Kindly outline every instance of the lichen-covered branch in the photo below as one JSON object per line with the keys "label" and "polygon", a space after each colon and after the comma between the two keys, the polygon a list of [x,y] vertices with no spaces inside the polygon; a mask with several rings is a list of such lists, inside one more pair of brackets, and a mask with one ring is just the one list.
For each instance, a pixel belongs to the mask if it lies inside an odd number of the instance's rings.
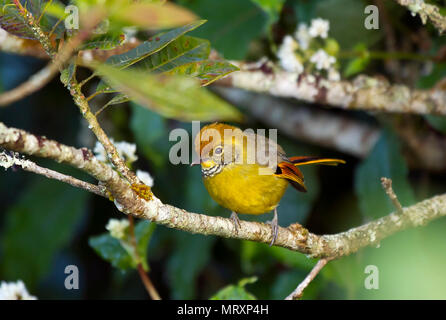
{"label": "lichen-covered branch", "polygon": [[406,7],[411,11],[414,16],[418,14],[425,25],[428,19],[429,19],[433,25],[437,28],[440,34],[443,34],[446,30],[446,17],[441,14],[439,8],[434,5],[426,3],[424,0],[396,0],[399,4]]}
{"label": "lichen-covered branch", "polygon": [[[0,122],[0,146],[18,152],[48,158],[74,166],[88,173],[103,183],[114,198],[116,205],[120,211],[173,228],[193,233],[219,236],[228,238],[241,239],[267,243],[271,241],[271,227],[264,223],[241,221],[238,233],[234,228],[232,220],[227,218],[210,216],[189,212],[161,202],[154,194],[149,201],[141,199],[132,190],[128,182],[121,178],[117,172],[109,166],[97,160],[89,150],[70,147],[48,139],[31,134],[19,129],[9,128]],[[437,218],[446,216],[446,195],[441,195],[418,203],[410,207],[404,208],[403,214],[393,213],[366,224],[338,234],[321,236],[311,233],[299,224],[293,224],[286,228],[280,227],[275,245],[303,253],[312,257],[325,258],[334,258],[351,254],[364,247],[377,244],[383,239],[406,228],[424,225]]]}
{"label": "lichen-covered branch", "polygon": [[216,84],[229,86],[257,92],[267,93],[274,96],[292,98],[308,102],[315,103],[352,110],[364,110],[381,112],[446,115],[446,91],[438,88],[427,90],[412,89],[403,85],[393,85],[383,79],[364,76],[359,76],[352,81],[331,81],[311,74],[286,72],[276,67],[269,61],[257,63],[239,63],[240,71],[231,73],[225,78],[216,82]]}

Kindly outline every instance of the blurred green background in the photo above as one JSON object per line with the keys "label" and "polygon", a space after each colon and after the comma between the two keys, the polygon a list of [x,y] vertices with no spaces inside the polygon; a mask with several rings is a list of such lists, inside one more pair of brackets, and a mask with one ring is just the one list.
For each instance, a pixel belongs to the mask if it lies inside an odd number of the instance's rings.
{"label": "blurred green background", "polygon": [[[123,218],[112,202],[58,182],[18,170],[0,172],[0,280],[23,280],[32,294],[42,299],[144,299],[148,297],[135,269],[120,270],[101,258],[89,244],[90,238],[106,233],[105,226],[109,218]],[[309,193],[301,194],[290,188],[279,206],[279,222],[283,227],[296,221],[318,234],[336,233],[390,213],[394,210],[381,187],[380,177],[392,177],[395,191],[404,207],[446,191],[446,173],[408,167],[404,154],[405,146],[391,124],[397,115],[372,115],[361,112],[334,111],[375,124],[382,128],[382,134],[367,159],[360,159],[288,137],[279,131],[279,142],[290,155],[319,155],[347,159],[347,165],[336,167],[303,167]],[[258,299],[284,299],[302,280],[316,262],[299,253],[258,243],[191,234],[156,226],[149,240],[147,251],[151,279],[163,298],[180,299],[208,299],[225,286],[238,283],[240,279],[256,276],[258,281],[246,284],[246,290]],[[308,22],[317,17],[328,19],[331,25],[330,34],[344,50],[362,46],[372,50],[385,50],[385,34],[383,29],[370,31],[363,28],[364,7],[372,2],[355,0],[286,1],[250,0],[181,0],[177,2],[209,21],[191,34],[210,40],[213,47],[226,59],[251,60],[273,55],[271,48],[279,44],[284,35],[294,32],[298,22]],[[378,247],[365,249],[351,256],[331,262],[305,291],[303,299],[446,299],[446,219],[440,219],[425,227],[405,231],[382,241]],[[216,204],[203,187],[199,168],[186,165],[171,165],[168,159],[169,149],[175,143],[168,141],[169,132],[176,127],[191,131],[191,124],[167,119],[133,103],[108,108],[99,118],[106,132],[117,141],[136,142],[139,159],[133,168],[149,171],[155,179],[153,191],[164,202],[190,211],[229,217],[229,212]],[[0,120],[9,126],[21,128],[76,147],[94,147],[95,139],[59,80],[55,79],[43,89],[7,108],[0,109]],[[44,61],[1,53],[0,57],[1,89],[7,90],[16,86],[45,65]],[[399,35],[408,36],[424,28],[432,43],[431,53],[446,44],[445,37],[439,37],[430,24],[424,26],[405,9],[386,0],[387,12]],[[445,63],[434,63],[430,72],[409,84],[427,89],[446,76]],[[68,291],[64,287],[66,265],[77,265],[80,272],[80,289]],[[379,290],[367,290],[364,285],[367,265],[376,265],[379,270]],[[89,177],[76,170],[50,161],[35,159],[41,165],[93,182]],[[431,121],[429,129],[439,135],[446,134],[445,118],[412,116],[421,121]],[[386,75],[382,60],[374,60],[360,67],[359,72]],[[242,127],[265,128],[265,124],[253,118],[245,111],[246,121]],[[241,216],[242,219],[269,220],[271,215],[256,217]],[[346,68],[354,59],[342,61],[342,68]],[[445,5],[444,1],[435,1],[440,5]]]}

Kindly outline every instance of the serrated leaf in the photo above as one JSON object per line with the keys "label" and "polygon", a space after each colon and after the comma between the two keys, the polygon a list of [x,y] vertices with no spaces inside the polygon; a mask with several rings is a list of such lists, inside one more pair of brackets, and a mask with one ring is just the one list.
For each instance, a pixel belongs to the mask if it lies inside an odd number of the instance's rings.
{"label": "serrated leaf", "polygon": [[238,284],[234,285],[230,285],[218,291],[215,295],[210,298],[210,300],[256,300],[256,297],[245,289],[245,285],[253,283],[257,281],[257,277],[252,277],[250,278],[245,278],[240,280]]}
{"label": "serrated leaf", "polygon": [[202,86],[206,86],[232,72],[239,70],[239,68],[226,61],[203,60],[201,61],[193,62],[183,65],[177,67],[167,72],[167,74],[174,75],[186,75],[191,76],[198,79]]}
{"label": "serrated leaf", "polygon": [[86,203],[89,193],[53,180],[44,180],[43,178],[33,182],[25,190],[14,206],[5,213],[5,222],[1,239],[2,254],[1,273],[4,278],[10,280],[22,279],[28,287],[34,288],[38,283],[49,271],[55,255],[68,244],[74,233],[78,224],[85,213]]}
{"label": "serrated leaf", "polygon": [[234,108],[204,88],[201,88],[197,80],[185,77],[161,75],[154,75],[134,70],[121,70],[105,65],[98,65],[96,68],[98,72],[104,76],[107,82],[113,87],[118,89],[129,96],[133,100],[137,102],[141,105],[161,114],[165,117],[184,121],[199,120],[207,121],[220,120],[241,120],[241,114]]}
{"label": "serrated leaf", "polygon": [[131,65],[162,49],[175,40],[186,33],[198,27],[207,21],[205,20],[199,20],[182,27],[160,34],[154,36],[145,41],[137,47],[127,52],[117,55],[112,56],[106,60],[106,64],[116,67],[123,68],[129,67]]}
{"label": "serrated leaf", "polygon": [[205,59],[209,56],[211,47],[208,40],[183,35],[169,44],[161,50],[151,55],[134,65],[134,67],[140,69],[138,70],[151,71],[164,72],[185,64]]}
{"label": "serrated leaf", "polygon": [[[35,40],[35,36],[31,28],[19,12],[13,1],[9,0],[4,0],[0,2],[0,27],[12,34],[22,38]],[[43,9],[46,8],[46,4],[48,4],[48,0],[43,1],[41,0],[20,0],[22,7],[33,16],[34,20],[38,20],[42,14]],[[40,27],[47,32],[51,30],[56,21],[56,20],[45,12],[40,21]],[[62,23],[55,29],[54,34],[60,36],[65,30]],[[59,2],[54,0],[55,3],[59,4]]]}
{"label": "serrated leaf", "polygon": [[[109,233],[106,233],[98,236],[90,237],[89,244],[97,253],[100,256],[105,260],[109,262],[115,267],[124,270],[135,268],[137,264],[118,239],[112,237]],[[138,253],[141,258],[144,269],[148,271],[147,254],[147,248],[152,234],[156,225],[151,223],[148,221],[141,221],[135,225],[135,236],[137,243],[137,247]]]}
{"label": "serrated leaf", "polygon": [[384,130],[381,136],[368,157],[358,166],[355,176],[355,189],[359,202],[359,206],[363,215],[369,218],[378,218],[396,210],[390,200],[381,186],[380,177],[386,177],[392,179],[393,183],[393,188],[402,206],[407,206],[415,203],[415,197],[408,180],[408,169],[404,158],[401,152],[401,147],[397,137],[393,133],[388,130]]}
{"label": "serrated leaf", "polygon": [[[0,14],[0,27],[10,33],[16,36],[27,39],[35,40],[34,34],[32,30],[21,15],[18,10],[13,1],[7,0],[2,2]],[[37,1],[30,1],[30,5],[31,4]],[[24,1],[20,1],[24,7]]]}
{"label": "serrated leaf", "polygon": [[86,41],[80,46],[80,50],[87,50],[96,49],[105,50],[109,50],[113,49],[122,44],[125,39],[125,35],[124,34],[114,35],[110,35],[104,34],[106,35],[99,35],[90,39]]}
{"label": "serrated leaf", "polygon": [[[142,71],[159,73],[171,70],[176,67],[194,61],[205,59],[209,56],[210,50],[210,43],[206,40],[183,35],[176,40],[170,43],[161,50],[150,55],[132,65],[132,67]],[[96,91],[103,93],[107,93],[116,92],[116,90],[112,88],[102,81],[98,85]]]}

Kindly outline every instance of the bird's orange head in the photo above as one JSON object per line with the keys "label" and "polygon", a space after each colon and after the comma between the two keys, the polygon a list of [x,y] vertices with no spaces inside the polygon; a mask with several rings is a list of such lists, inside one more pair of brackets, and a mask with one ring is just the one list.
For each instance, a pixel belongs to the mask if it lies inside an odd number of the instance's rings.
{"label": "bird's orange head", "polygon": [[195,138],[195,150],[199,156],[201,165],[204,171],[208,170],[212,173],[218,173],[226,165],[235,161],[242,154],[243,144],[240,139],[243,137],[243,131],[236,127],[221,123],[213,123],[203,127]]}

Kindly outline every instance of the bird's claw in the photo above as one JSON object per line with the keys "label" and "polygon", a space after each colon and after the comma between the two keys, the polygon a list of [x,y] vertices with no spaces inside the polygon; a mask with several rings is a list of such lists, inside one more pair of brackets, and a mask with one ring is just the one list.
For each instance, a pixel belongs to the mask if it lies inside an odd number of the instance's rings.
{"label": "bird's claw", "polygon": [[272,220],[265,222],[270,225],[271,225],[272,231],[272,239],[269,245],[271,247],[275,242],[278,236],[278,220],[277,211],[275,208],[274,212],[274,216]]}
{"label": "bird's claw", "polygon": [[236,212],[232,212],[231,215],[231,219],[233,220],[235,231],[236,229],[236,233],[238,233],[239,228],[241,227],[240,222],[240,220]]}

